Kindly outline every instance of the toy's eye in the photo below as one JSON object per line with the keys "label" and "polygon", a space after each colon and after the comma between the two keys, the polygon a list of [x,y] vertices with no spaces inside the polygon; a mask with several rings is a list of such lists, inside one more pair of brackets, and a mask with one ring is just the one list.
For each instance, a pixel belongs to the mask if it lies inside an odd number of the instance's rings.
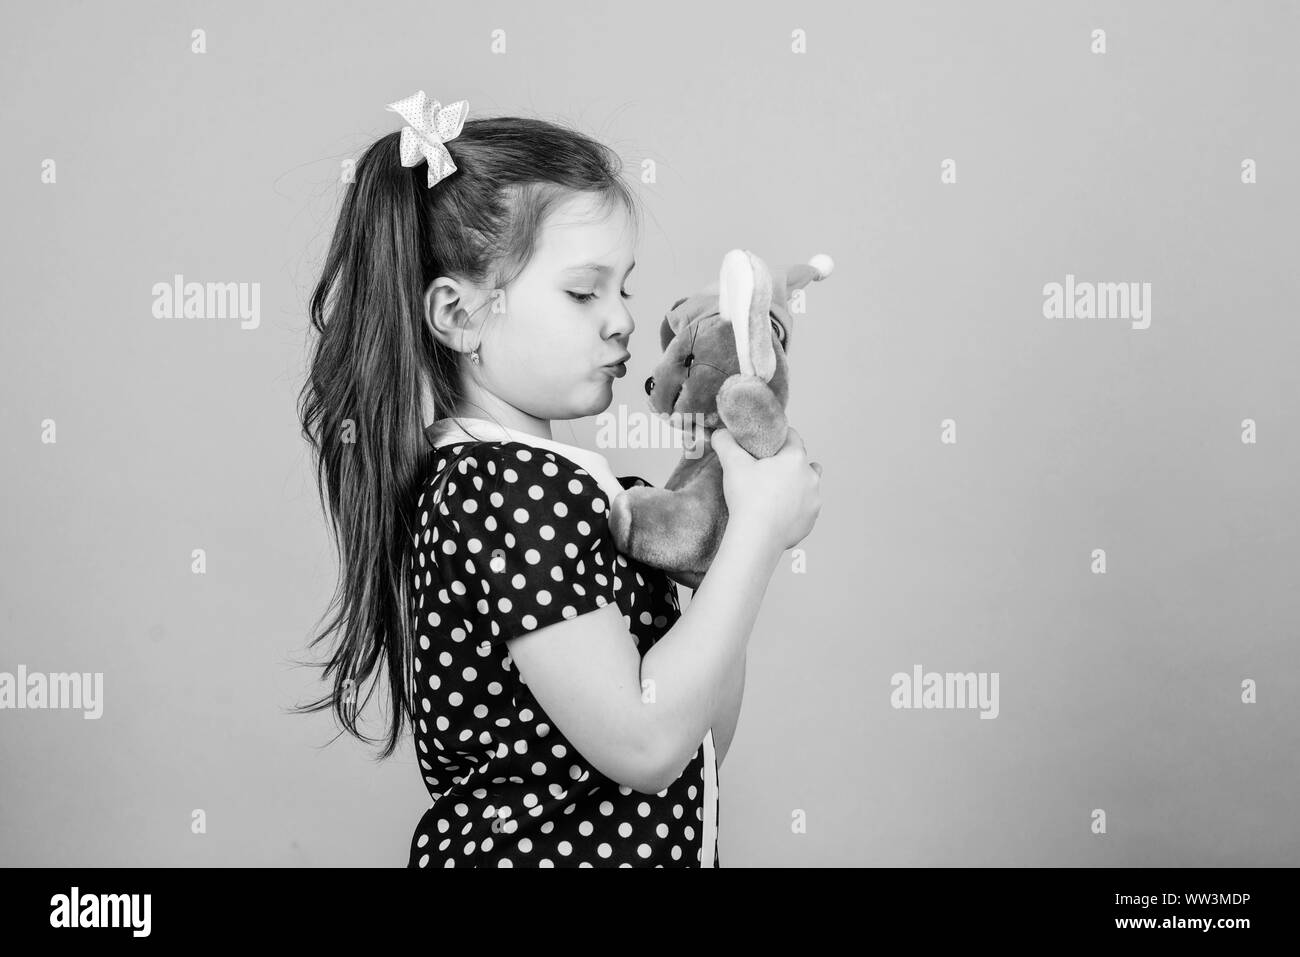
{"label": "toy's eye", "polygon": [[685,367],[690,367],[693,361],[693,354],[689,354],[684,358],[684,363]]}

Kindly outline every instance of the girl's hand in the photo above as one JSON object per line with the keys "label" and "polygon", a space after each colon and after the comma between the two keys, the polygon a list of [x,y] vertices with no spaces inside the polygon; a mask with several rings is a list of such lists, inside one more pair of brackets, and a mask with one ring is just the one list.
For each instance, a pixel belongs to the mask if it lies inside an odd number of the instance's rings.
{"label": "girl's hand", "polygon": [[743,449],[725,429],[714,430],[710,440],[723,468],[724,478],[724,495],[729,513],[729,522],[760,529],[782,550],[795,546],[812,530],[821,509],[820,484],[822,469],[819,463],[808,461],[804,442],[794,428],[790,427],[783,447],[770,458],[756,459]]}

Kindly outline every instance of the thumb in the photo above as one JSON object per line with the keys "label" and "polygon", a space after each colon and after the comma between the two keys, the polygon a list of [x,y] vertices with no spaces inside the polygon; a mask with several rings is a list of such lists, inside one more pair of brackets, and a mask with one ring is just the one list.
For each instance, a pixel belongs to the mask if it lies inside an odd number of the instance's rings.
{"label": "thumb", "polygon": [[716,429],[711,433],[710,444],[725,469],[742,457],[747,458],[752,458],[735,440],[727,429]]}

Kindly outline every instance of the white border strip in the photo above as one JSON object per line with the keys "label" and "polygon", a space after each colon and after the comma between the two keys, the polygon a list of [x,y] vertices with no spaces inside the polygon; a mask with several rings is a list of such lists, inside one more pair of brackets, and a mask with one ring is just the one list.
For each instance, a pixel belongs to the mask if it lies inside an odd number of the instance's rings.
{"label": "white border strip", "polygon": [[704,741],[704,793],[703,798],[704,808],[701,847],[701,867],[714,868],[717,834],[718,791],[716,758],[712,730],[710,729]]}

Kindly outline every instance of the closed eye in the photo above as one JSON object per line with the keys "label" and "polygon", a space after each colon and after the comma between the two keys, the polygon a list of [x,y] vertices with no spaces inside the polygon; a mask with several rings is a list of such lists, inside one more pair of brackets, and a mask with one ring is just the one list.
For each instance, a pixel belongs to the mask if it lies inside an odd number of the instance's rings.
{"label": "closed eye", "polygon": [[[581,293],[568,290],[568,295],[576,301],[583,304],[588,303],[598,297],[594,291],[589,293]],[[620,295],[625,299],[629,299],[633,298],[631,294],[624,291],[620,291]]]}

